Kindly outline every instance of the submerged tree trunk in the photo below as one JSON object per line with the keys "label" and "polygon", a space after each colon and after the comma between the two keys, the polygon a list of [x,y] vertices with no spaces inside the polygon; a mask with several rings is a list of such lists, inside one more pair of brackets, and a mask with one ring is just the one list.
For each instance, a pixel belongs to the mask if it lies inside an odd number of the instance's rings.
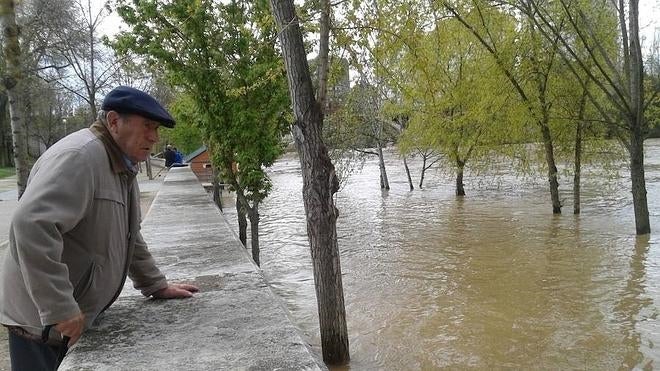
{"label": "submerged tree trunk", "polygon": [[4,38],[3,45],[3,50],[6,66],[6,73],[3,77],[3,84],[7,92],[9,105],[13,144],[14,162],[16,168],[17,180],[18,198],[20,199],[26,188],[29,171],[27,140],[27,134],[25,122],[23,114],[23,108],[27,106],[23,100],[21,88],[22,88],[24,78],[21,63],[21,52],[19,42],[19,29],[16,23],[15,5],[13,0],[0,0],[0,21],[2,25]]}
{"label": "submerged tree trunk", "polygon": [[630,168],[632,188],[633,204],[635,217],[636,233],[639,235],[650,233],[649,210],[648,212],[647,193],[645,183],[644,156],[643,144],[644,138],[639,127],[632,131],[629,151],[630,155]]}
{"label": "submerged tree trunk", "polygon": [[558,188],[559,187],[558,180],[558,172],[555,161],[553,144],[547,120],[541,125],[541,129],[545,152],[546,161],[548,168],[548,176],[553,212],[555,214],[561,214],[561,205]]}
{"label": "submerged tree trunk", "polygon": [[258,212],[258,203],[255,203],[251,209],[249,209],[248,213],[250,221],[251,241],[251,249],[252,257],[257,266],[260,266],[260,258],[259,235],[259,224],[260,216]]}
{"label": "submerged tree trunk", "polygon": [[580,200],[581,186],[581,159],[583,143],[582,134],[584,123],[583,124],[587,95],[587,91],[585,86],[580,102],[576,129],[575,144],[574,159],[574,179],[573,184],[574,214],[580,214],[581,198]]}
{"label": "submerged tree trunk", "polygon": [[389,190],[390,188],[387,174],[385,164],[383,152],[380,142],[379,141],[378,145],[379,169],[380,167],[380,181],[381,189],[385,189]]}
{"label": "submerged tree trunk", "polygon": [[335,206],[333,196],[339,188],[339,182],[334,168],[322,139],[323,114],[319,105],[315,99],[300,27],[295,11],[293,0],[270,0],[277,25],[284,59],[295,120],[292,130],[300,160],[303,179],[303,197],[307,222],[307,229],[313,264],[323,359],[326,363],[336,365],[345,364],[350,360],[339,249],[337,242],[336,222],[338,211]]}
{"label": "submerged tree trunk", "polygon": [[627,118],[630,129],[630,166],[634,211],[635,215],[636,233],[640,235],[650,233],[650,227],[644,167],[644,131],[645,127],[644,116],[643,64],[639,34],[639,15],[638,0],[630,0],[629,5],[629,22],[630,52],[628,76],[631,105],[631,111]]}
{"label": "submerged tree trunk", "polygon": [[465,162],[460,160],[457,160],[457,166],[456,187],[456,196],[465,196],[465,193],[463,181],[464,170]]}
{"label": "submerged tree trunk", "polygon": [[426,168],[427,170],[426,164],[427,160],[427,156],[426,155],[422,155],[423,162],[422,165],[420,177],[419,187],[420,189],[424,186],[423,185],[425,174]]}
{"label": "submerged tree trunk", "polygon": [[245,208],[244,208],[239,200],[239,196],[237,194],[236,199],[236,203],[237,217],[239,229],[239,238],[244,247],[247,247],[247,221]]}
{"label": "submerged tree trunk", "polygon": [[415,189],[414,188],[411,176],[409,167],[407,163],[407,159],[405,155],[404,154],[403,159],[404,167],[406,172],[409,185],[411,191]]}
{"label": "submerged tree trunk", "polygon": [[577,123],[575,142],[574,174],[573,190],[574,206],[574,214],[580,214],[580,207],[581,199],[580,201],[581,185],[581,164],[582,142],[582,119],[581,117]]}

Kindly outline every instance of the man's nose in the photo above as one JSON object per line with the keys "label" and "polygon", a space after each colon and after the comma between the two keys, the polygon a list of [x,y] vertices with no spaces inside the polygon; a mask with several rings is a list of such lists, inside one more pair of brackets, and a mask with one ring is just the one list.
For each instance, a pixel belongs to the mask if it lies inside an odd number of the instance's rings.
{"label": "man's nose", "polygon": [[147,138],[150,142],[154,143],[158,142],[159,138],[158,128],[154,128],[156,129],[149,130],[147,137]]}

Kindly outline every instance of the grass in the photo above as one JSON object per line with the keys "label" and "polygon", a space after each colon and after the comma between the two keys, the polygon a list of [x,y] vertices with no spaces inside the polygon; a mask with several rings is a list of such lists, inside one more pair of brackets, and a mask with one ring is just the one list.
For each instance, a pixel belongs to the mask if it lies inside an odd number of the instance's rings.
{"label": "grass", "polygon": [[3,178],[11,176],[15,174],[15,169],[10,167],[8,168],[6,168],[0,167],[0,178]]}

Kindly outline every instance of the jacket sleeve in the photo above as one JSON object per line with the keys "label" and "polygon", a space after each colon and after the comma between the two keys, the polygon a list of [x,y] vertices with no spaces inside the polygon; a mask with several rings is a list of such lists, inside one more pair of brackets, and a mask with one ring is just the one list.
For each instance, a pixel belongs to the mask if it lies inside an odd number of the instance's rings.
{"label": "jacket sleeve", "polygon": [[155,292],[168,286],[167,280],[157,267],[154,259],[148,249],[140,232],[138,231],[131,263],[129,270],[129,276],[133,282],[135,288],[141,291],[143,295],[150,296]]}
{"label": "jacket sleeve", "polygon": [[22,276],[29,294],[37,308],[43,325],[54,324],[71,318],[81,311],[73,296],[73,287],[69,279],[68,266],[61,261],[63,249],[63,235],[75,227],[86,213],[94,197],[94,174],[91,166],[78,150],[68,150],[40,160],[38,167],[32,171],[29,181],[29,185],[19,201],[12,220],[12,228],[15,250],[11,250],[20,267]]}
{"label": "jacket sleeve", "polygon": [[133,190],[131,195],[132,203],[132,222],[136,227],[135,243],[128,273],[136,289],[141,291],[143,295],[148,296],[159,290],[168,286],[167,280],[158,268],[153,257],[149,251],[147,246],[140,231],[141,217],[139,183],[134,179]]}

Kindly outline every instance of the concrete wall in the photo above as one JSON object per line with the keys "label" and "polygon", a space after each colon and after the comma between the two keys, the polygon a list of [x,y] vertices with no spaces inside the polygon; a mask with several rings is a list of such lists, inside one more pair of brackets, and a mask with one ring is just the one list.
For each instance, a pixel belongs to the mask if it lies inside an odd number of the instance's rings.
{"label": "concrete wall", "polygon": [[61,366],[61,370],[285,370],[317,370],[326,368],[311,352],[287,316],[286,310],[279,299],[271,291],[259,269],[253,263],[224,218],[204,191],[189,168],[171,168],[143,224],[143,234],[161,269],[171,282],[184,282],[198,284],[201,290],[194,298],[179,300],[157,300],[144,298],[127,283],[118,301],[103,314],[93,329],[89,330],[70,352]]}

